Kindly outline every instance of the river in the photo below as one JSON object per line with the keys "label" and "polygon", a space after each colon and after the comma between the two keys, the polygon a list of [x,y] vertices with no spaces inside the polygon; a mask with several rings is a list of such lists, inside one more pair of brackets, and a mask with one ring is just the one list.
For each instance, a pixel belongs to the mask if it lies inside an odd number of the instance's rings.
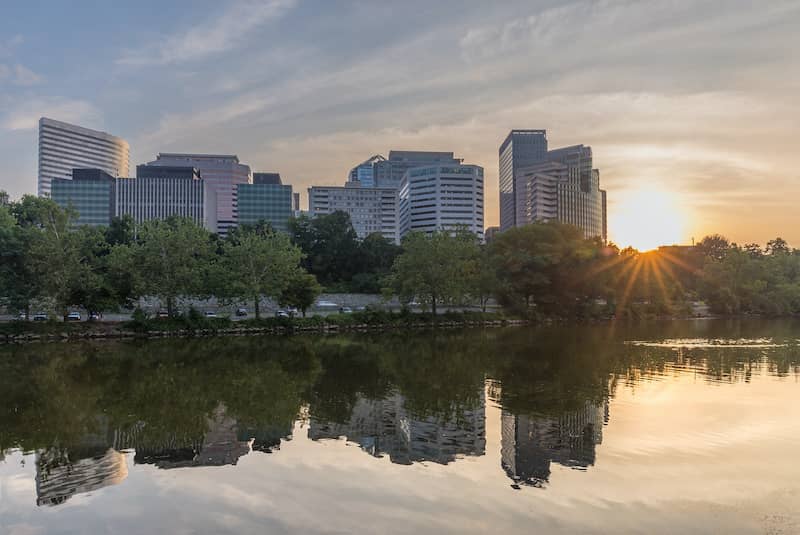
{"label": "river", "polygon": [[800,321],[697,320],[632,325],[608,325],[320,336],[260,337],[19,345],[0,348],[0,534],[54,533],[506,533],[800,533]]}

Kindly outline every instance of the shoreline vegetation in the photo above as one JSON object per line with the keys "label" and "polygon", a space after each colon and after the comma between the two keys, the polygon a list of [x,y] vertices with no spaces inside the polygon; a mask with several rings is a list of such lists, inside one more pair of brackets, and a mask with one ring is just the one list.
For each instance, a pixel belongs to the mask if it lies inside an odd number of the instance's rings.
{"label": "shoreline vegetation", "polygon": [[188,314],[169,318],[140,318],[122,322],[67,322],[51,321],[39,323],[16,321],[0,324],[0,343],[48,342],[96,339],[141,339],[178,337],[277,335],[289,335],[309,333],[321,334],[330,333],[439,329],[478,327],[484,328],[529,325],[529,320],[507,317],[499,313],[481,312],[448,312],[438,315],[435,319],[428,313],[370,311],[307,317],[280,317],[234,321],[229,318],[207,318],[191,310]]}
{"label": "shoreline vegetation", "polygon": [[[429,233],[409,232],[398,246],[377,232],[359,240],[346,213],[289,219],[287,232],[276,231],[267,223],[238,227],[222,238],[187,219],[173,218],[136,223],[130,218],[115,218],[109,227],[76,226],[76,213],[45,198],[28,196],[0,208],[0,309],[7,314],[51,321],[35,322],[12,321],[0,324],[0,334],[9,340],[142,336],[305,332],[485,325],[516,323],[584,322],[713,316],[755,316],[772,317],[800,315],[800,252],[778,237],[762,247],[756,244],[737,245],[716,234],[690,246],[672,245],[646,253],[585,237],[580,227],[554,222],[539,222],[501,232],[486,244],[462,227]],[[322,305],[321,293],[380,294],[380,303],[361,313],[306,317],[306,312]],[[201,301],[212,297],[223,306],[250,304],[255,318],[233,323],[230,319],[207,317],[200,311],[180,308],[181,300]],[[133,310],[131,322],[117,324],[69,322],[84,316],[100,320],[103,311]],[[303,317],[264,318],[261,303],[265,300]],[[160,303],[153,319],[139,307],[143,299]],[[391,300],[400,312],[383,310]]]}

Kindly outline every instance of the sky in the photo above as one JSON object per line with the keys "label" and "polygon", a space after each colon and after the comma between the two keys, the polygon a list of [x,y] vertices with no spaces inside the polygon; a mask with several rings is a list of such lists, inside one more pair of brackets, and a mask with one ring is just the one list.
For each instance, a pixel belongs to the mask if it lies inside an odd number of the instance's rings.
{"label": "sky", "polygon": [[498,224],[498,147],[511,128],[546,128],[551,147],[583,143],[592,147],[602,186],[608,191],[610,238],[623,245],[648,232],[682,244],[715,232],[741,243],[766,241],[779,235],[800,248],[800,172],[795,162],[800,131],[800,1],[629,1],[447,0],[427,1],[248,0],[227,2],[207,0],[118,2],[3,0],[0,10],[0,185],[14,197],[36,191],[37,120],[41,115],[102,130],[129,140],[132,166],[152,160],[159,151],[234,153],[255,171],[277,171],[304,196],[309,185],[341,185],[354,164],[391,149],[448,151],[486,169],[486,225]]}

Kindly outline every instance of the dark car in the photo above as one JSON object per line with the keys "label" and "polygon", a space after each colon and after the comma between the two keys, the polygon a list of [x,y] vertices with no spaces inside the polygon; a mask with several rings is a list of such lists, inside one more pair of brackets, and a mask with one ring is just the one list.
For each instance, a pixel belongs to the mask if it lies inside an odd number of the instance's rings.
{"label": "dark car", "polygon": [[238,308],[236,311],[236,316],[239,317],[244,317],[248,316],[248,312],[246,308]]}
{"label": "dark car", "polygon": [[49,320],[48,319],[48,317],[46,313],[42,312],[39,312],[33,315],[33,321],[37,321],[41,322]]}

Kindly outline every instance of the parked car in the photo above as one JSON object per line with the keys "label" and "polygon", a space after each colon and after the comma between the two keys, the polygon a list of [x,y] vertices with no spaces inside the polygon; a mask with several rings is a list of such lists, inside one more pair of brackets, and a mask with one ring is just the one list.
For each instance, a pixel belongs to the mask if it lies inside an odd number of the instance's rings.
{"label": "parked car", "polygon": [[102,318],[102,314],[95,312],[93,312],[89,314],[89,320],[92,321],[100,321]]}
{"label": "parked car", "polygon": [[248,316],[248,312],[246,308],[238,308],[236,311],[236,316],[239,317],[246,317]]}
{"label": "parked car", "polygon": [[284,318],[289,318],[291,317],[289,312],[283,309],[280,309],[275,312],[275,317]]}
{"label": "parked car", "polygon": [[217,318],[217,313],[214,311],[206,311],[205,313],[205,317],[208,318]]}
{"label": "parked car", "polygon": [[158,311],[157,316],[159,318],[168,318],[169,316],[168,310],[162,309]]}
{"label": "parked car", "polygon": [[43,312],[39,312],[33,315],[33,321],[40,321],[40,322],[49,320],[48,319],[48,315]]}
{"label": "parked car", "polygon": [[18,320],[23,321],[27,321],[28,319],[27,313],[23,312],[19,314],[18,319]]}
{"label": "parked car", "polygon": [[68,313],[66,320],[69,321],[81,321],[82,318],[80,312],[74,311]]}
{"label": "parked car", "polygon": [[341,306],[340,305],[336,303],[330,301],[320,300],[315,303],[316,308],[325,309],[337,309]]}
{"label": "parked car", "polygon": [[339,312],[342,314],[352,314],[353,312],[352,308],[351,307],[343,306],[344,307],[340,307]]}

